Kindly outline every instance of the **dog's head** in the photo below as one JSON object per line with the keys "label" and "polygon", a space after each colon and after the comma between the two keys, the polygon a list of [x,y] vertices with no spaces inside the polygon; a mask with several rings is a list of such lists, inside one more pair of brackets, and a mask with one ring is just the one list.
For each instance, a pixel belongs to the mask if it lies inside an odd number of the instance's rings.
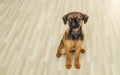
{"label": "dog's head", "polygon": [[83,24],[83,22],[86,23],[89,17],[85,14],[83,14],[80,12],[71,12],[67,14],[62,17],[63,21],[65,25],[68,24],[70,28],[74,28],[75,29],[81,27]]}

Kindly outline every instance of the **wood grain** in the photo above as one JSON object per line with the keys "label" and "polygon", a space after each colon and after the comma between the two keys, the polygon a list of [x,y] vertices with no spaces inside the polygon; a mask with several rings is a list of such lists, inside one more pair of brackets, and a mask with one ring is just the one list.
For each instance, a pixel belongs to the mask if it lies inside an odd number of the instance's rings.
{"label": "wood grain", "polygon": [[[0,75],[74,75],[120,75],[120,20],[120,15],[119,17],[120,11],[120,4],[119,6],[120,1],[118,0],[0,0]],[[74,68],[74,61],[73,61],[72,62],[72,67],[70,70],[66,69],[65,64],[65,55],[58,59],[56,56],[56,51],[64,32],[68,27],[68,26],[63,24],[62,20],[62,16],[71,11],[78,11],[86,14],[90,17],[88,21],[83,27],[84,32],[85,34],[85,38],[83,46],[86,50],[86,53],[81,55],[80,59],[81,67],[79,70]],[[72,60],[73,60],[74,57],[74,53],[71,54]]]}

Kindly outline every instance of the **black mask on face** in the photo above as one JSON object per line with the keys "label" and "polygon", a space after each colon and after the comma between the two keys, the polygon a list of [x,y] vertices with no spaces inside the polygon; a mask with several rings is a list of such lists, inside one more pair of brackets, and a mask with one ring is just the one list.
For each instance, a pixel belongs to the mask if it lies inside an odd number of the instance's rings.
{"label": "black mask on face", "polygon": [[79,26],[79,24],[80,18],[76,17],[77,18],[71,18],[69,19],[70,23],[70,27],[73,28],[78,28]]}

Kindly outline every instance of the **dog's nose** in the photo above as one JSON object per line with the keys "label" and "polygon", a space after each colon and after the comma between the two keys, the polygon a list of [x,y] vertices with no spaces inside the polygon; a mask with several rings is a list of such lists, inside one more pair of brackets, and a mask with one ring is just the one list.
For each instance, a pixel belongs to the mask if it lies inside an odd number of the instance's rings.
{"label": "dog's nose", "polygon": [[75,21],[74,23],[73,21],[71,25],[73,26],[71,27],[73,27],[77,26],[76,25]]}
{"label": "dog's nose", "polygon": [[71,25],[72,28],[76,28],[80,26],[74,22],[72,22]]}

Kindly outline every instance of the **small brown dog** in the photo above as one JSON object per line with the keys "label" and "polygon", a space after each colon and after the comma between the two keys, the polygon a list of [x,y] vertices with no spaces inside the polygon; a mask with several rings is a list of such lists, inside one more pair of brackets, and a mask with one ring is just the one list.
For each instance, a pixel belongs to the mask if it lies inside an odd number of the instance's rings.
{"label": "small brown dog", "polygon": [[64,24],[68,24],[69,26],[69,27],[65,32],[58,48],[58,50],[56,56],[59,57],[63,54],[66,54],[66,66],[69,70],[71,68],[71,64],[70,51],[75,51],[75,55],[74,64],[75,68],[79,69],[80,68],[79,59],[80,52],[83,53],[85,53],[85,51],[86,50],[82,49],[82,44],[84,37],[84,35],[82,31],[82,27],[83,23],[86,23],[89,17],[85,14],[83,14],[80,12],[72,12],[68,13],[67,15],[65,15],[62,17]]}

